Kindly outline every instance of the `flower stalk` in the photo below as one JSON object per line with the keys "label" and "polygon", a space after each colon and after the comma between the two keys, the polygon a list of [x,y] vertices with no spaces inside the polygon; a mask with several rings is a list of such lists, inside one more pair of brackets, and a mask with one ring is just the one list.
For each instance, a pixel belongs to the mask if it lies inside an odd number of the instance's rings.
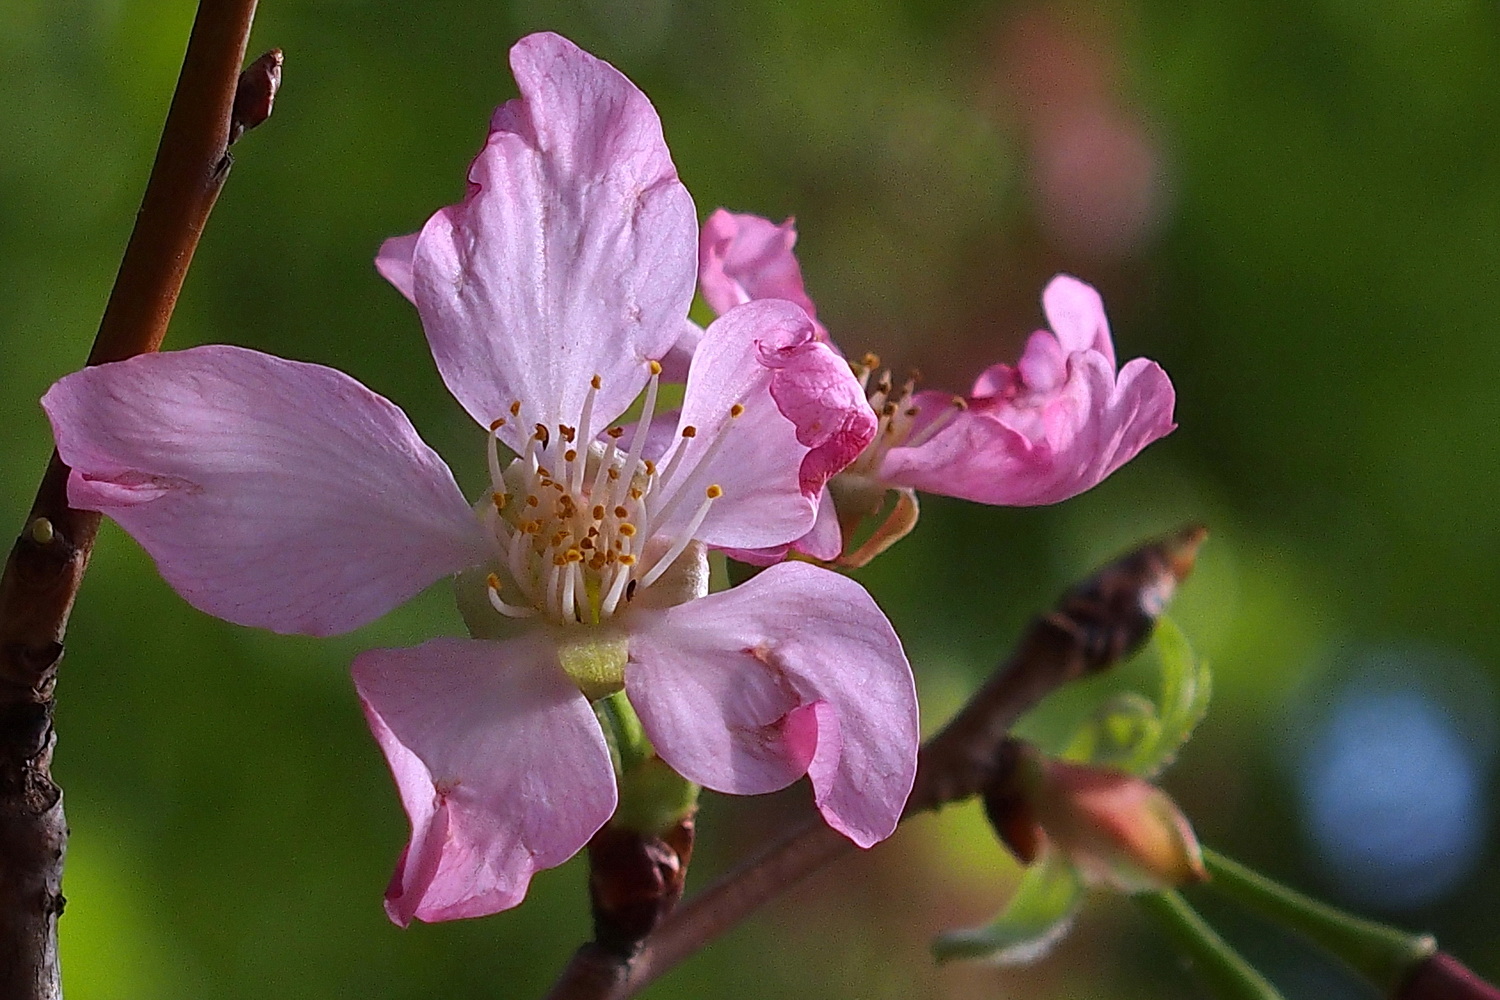
{"label": "flower stalk", "polygon": [[1177,892],[1144,893],[1131,897],[1153,924],[1169,938],[1177,949],[1192,962],[1197,972],[1215,996],[1223,1000],[1283,1000],[1282,995],[1219,936]]}
{"label": "flower stalk", "polygon": [[1306,896],[1206,847],[1202,853],[1211,877],[1209,888],[1281,926],[1300,934],[1340,960],[1388,996],[1395,997],[1416,969],[1436,953],[1436,943],[1430,935],[1412,934],[1346,913]]}

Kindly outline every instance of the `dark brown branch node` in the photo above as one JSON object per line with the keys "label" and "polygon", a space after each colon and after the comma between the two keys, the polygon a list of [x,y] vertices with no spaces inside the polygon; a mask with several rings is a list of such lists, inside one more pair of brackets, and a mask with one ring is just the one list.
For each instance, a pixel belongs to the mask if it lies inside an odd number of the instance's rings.
{"label": "dark brown branch node", "polygon": [[689,816],[659,836],[607,825],[596,833],[587,846],[590,868],[589,884],[596,946],[627,961],[638,951],[641,943],[680,900],[693,847],[694,820]]}

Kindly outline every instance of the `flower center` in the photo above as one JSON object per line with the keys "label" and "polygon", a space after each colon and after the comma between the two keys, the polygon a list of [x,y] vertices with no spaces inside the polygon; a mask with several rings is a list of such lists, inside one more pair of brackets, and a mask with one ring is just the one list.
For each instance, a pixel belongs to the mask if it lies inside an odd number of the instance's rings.
{"label": "flower center", "polygon": [[[694,499],[683,488],[694,473],[715,455],[743,405],[732,406],[706,448],[690,447],[700,435],[697,426],[682,425],[676,446],[664,453],[662,465],[644,456],[659,389],[660,364],[652,361],[641,418],[625,443],[626,431],[617,425],[600,434],[591,424],[601,377],[593,376],[577,425],[535,425],[522,453],[502,467],[497,432],[509,422],[524,419],[524,404],[513,402],[509,415],[492,422],[488,451],[491,498],[479,508],[480,520],[495,538],[499,568],[487,579],[489,603],[501,614],[518,619],[540,614],[560,622],[599,624],[633,601],[640,590],[657,582],[685,550],[723,489],[713,483]],[[685,520],[678,515],[684,510],[694,510]]]}
{"label": "flower center", "polygon": [[916,447],[928,441],[946,426],[956,414],[967,408],[967,403],[961,396],[953,396],[951,405],[919,426],[917,421],[920,411],[913,398],[920,375],[913,371],[898,389],[888,369],[880,369],[880,358],[868,352],[860,362],[851,363],[851,367],[878,419],[876,435],[865,449],[841,475],[871,478],[875,475],[886,452],[893,448],[904,446]]}

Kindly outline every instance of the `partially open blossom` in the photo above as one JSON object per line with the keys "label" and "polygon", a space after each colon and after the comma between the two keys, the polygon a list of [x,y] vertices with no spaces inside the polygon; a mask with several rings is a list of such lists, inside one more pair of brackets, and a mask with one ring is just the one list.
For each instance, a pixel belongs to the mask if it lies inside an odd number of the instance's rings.
{"label": "partially open blossom", "polygon": [[[879,510],[888,490],[901,493],[890,519],[858,553],[845,553],[845,561],[861,562],[901,536],[915,523],[917,490],[993,504],[1023,506],[1057,503],[1093,487],[1151,442],[1171,431],[1175,393],[1164,371],[1154,362],[1136,358],[1118,370],[1103,303],[1094,288],[1075,278],[1060,274],[1046,287],[1041,301],[1050,329],[1033,332],[1017,365],[996,364],[981,372],[968,398],[895,384],[872,357],[855,366],[880,421],[874,441],[829,486],[844,530]],[[700,241],[700,286],[709,305],[721,313],[739,304],[772,297],[795,301],[812,311],[792,249],[796,237],[790,221],[778,226],[754,215],[734,214],[720,209],[705,222]],[[818,532],[793,547],[827,560],[829,514],[821,513]],[[760,562],[780,556],[772,550]]]}
{"label": "partially open blossom", "polygon": [[[166,579],[194,605],[236,623],[325,636],[364,625],[439,578],[459,573],[473,639],[437,638],[414,648],[365,651],[352,668],[367,718],[392,770],[413,830],[386,897],[396,922],[477,916],[517,904],[534,872],[570,858],[610,816],[617,802],[610,752],[589,701],[624,689],[658,755],[685,777],[716,790],[745,794],[776,790],[807,774],[827,822],[864,847],[892,832],[915,774],[916,703],[910,670],[891,626],[858,583],[807,564],[785,564],[727,592],[707,596],[706,547],[782,546],[813,528],[818,489],[872,436],[874,421],[848,369],[795,304],[763,300],[724,313],[696,344],[670,443],[646,457],[664,358],[683,334],[695,282],[696,219],[647,98],[616,70],[551,33],[520,40],[510,54],[522,97],[497,109],[462,203],[439,211],[416,236],[387,241],[378,266],[417,306],[443,382],[486,433],[489,487],[473,508],[398,408],[340,372],[233,347],[202,347],[90,368],[60,380],[42,400],[70,473],[70,503],[110,514],[152,554]],[[644,418],[629,432],[613,423],[643,394]]]}
{"label": "partially open blossom", "polygon": [[1016,820],[1006,839],[1014,850],[1020,836],[1024,862],[1031,863],[1042,850],[1056,850],[1090,882],[1105,884],[1126,893],[1166,889],[1207,879],[1198,841],[1188,821],[1166,793],[1142,778],[1111,768],[1074,764],[1033,755],[1023,762],[1022,795],[1008,811]]}

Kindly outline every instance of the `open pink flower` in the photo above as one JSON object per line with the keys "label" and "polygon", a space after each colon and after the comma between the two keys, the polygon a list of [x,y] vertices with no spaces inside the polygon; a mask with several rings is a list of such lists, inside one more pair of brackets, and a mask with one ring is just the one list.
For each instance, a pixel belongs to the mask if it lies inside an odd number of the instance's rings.
{"label": "open pink flower", "polygon": [[[1151,442],[1171,431],[1175,391],[1157,363],[1137,358],[1118,370],[1101,298],[1093,288],[1075,278],[1059,274],[1044,290],[1043,307],[1051,329],[1035,331],[1017,365],[997,364],[981,373],[969,398],[893,386],[887,374],[872,380],[872,366],[857,366],[881,422],[872,444],[830,484],[841,508],[876,509],[888,488],[903,491],[908,528],[915,518],[915,489],[997,505],[1038,505],[1059,502],[1093,487]],[[779,226],[758,217],[718,210],[705,222],[700,241],[700,286],[709,305],[720,313],[744,302],[784,298],[812,311],[792,249],[796,236],[790,220]],[[820,517],[820,532],[794,546],[826,560],[828,514]]]}
{"label": "open pink flower", "polygon": [[[807,533],[816,517],[803,466],[828,440],[823,428],[864,425],[862,448],[875,425],[850,373],[795,304],[767,300],[729,311],[707,329],[693,354],[674,438],[655,461],[643,457],[664,356],[682,333],[695,282],[696,220],[647,99],[619,72],[553,34],[523,38],[510,53],[522,97],[497,110],[464,200],[382,250],[381,269],[416,302],[443,381],[488,434],[491,487],[473,509],[397,407],[337,371],[222,345],[92,367],[58,381],[43,400],[70,475],[70,503],[110,514],[152,554],[166,579],[194,605],[237,623],[323,636],[367,623],[434,581],[457,572],[474,638],[362,653],[352,668],[369,723],[391,767],[413,830],[386,897],[396,922],[479,916],[519,903],[534,872],[570,858],[611,815],[617,800],[608,747],[588,700],[624,688],[659,755],[686,777],[716,790],[749,794],[777,789],[808,773],[818,806],[833,826],[864,847],[891,833],[914,778],[917,732],[913,680],[895,633],[867,593],[850,580],[805,564],[780,566],[735,589],[707,597],[705,546],[776,546]],[[610,426],[644,390],[645,418],[632,433]]]}

